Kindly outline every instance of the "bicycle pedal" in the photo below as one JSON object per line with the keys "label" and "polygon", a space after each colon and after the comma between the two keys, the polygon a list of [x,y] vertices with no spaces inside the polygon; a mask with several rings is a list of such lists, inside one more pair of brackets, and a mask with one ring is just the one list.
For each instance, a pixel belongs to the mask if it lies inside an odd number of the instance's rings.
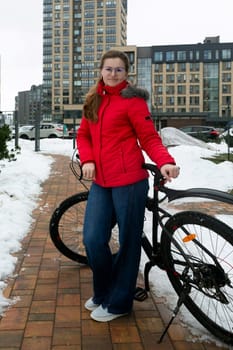
{"label": "bicycle pedal", "polygon": [[148,294],[146,290],[144,288],[138,287],[135,290],[134,299],[141,302],[148,298]]}

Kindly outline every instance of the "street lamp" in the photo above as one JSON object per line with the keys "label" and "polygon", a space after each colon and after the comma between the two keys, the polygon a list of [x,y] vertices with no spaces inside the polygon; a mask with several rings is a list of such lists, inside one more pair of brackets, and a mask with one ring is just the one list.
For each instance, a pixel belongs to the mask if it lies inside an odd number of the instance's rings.
{"label": "street lamp", "polygon": [[[228,127],[227,136],[228,152],[228,162],[230,159],[230,126]],[[230,121],[230,100],[228,96],[227,101],[227,113],[228,121]]]}
{"label": "street lamp", "polygon": [[38,110],[36,109],[34,110],[35,120],[35,152],[40,151],[40,114]]}
{"label": "street lamp", "polygon": [[161,131],[161,122],[159,114],[159,107],[158,109],[159,101],[159,97],[156,95],[154,95],[154,105],[156,117],[155,120],[157,123],[155,124],[158,124],[158,130],[160,134]]}

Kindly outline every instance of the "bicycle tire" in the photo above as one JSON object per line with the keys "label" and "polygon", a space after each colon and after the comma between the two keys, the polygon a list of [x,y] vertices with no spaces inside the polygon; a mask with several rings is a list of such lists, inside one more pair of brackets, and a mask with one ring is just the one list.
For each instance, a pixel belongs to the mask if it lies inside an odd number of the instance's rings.
{"label": "bicycle tire", "polygon": [[72,260],[82,264],[88,264],[85,248],[83,244],[83,224],[86,205],[87,200],[88,196],[88,191],[79,193],[67,198],[56,208],[51,217],[50,221],[49,230],[52,241],[56,247],[63,255]]}
{"label": "bicycle tire", "polygon": [[[85,191],[74,195],[66,199],[56,208],[51,217],[50,221],[49,230],[52,241],[56,247],[63,255],[72,260],[82,264],[88,264],[85,247],[83,243],[83,230],[84,218],[88,196],[89,191]],[[115,223],[115,219],[113,219],[112,227],[112,233],[111,238],[109,244],[113,255],[115,255],[119,249],[119,244],[118,227]]]}
{"label": "bicycle tire", "polygon": [[[177,294],[180,295],[185,282],[183,273],[185,273],[184,268],[188,269],[188,282],[191,289],[189,294],[185,296],[184,304],[187,308],[198,321],[215,336],[224,342],[233,345],[233,231],[229,226],[217,219],[209,215],[203,213],[191,211],[177,213],[166,222],[161,234],[161,249],[167,274],[169,279]],[[183,257],[183,253],[178,249],[174,243],[173,238],[178,243],[185,253],[189,261],[195,266],[196,272],[192,272],[187,263]],[[215,256],[222,269],[219,269],[214,261],[206,252],[206,247]],[[187,236],[187,231],[194,236]],[[203,276],[199,275],[203,272]],[[187,230],[185,233],[184,228]]]}

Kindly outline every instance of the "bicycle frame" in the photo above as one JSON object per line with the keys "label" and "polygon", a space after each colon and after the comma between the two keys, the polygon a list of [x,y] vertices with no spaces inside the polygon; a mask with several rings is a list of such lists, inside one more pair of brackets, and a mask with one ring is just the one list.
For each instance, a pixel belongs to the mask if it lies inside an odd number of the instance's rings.
{"label": "bicycle frame", "polygon": [[[144,233],[142,239],[142,246],[149,260],[145,265],[144,274],[145,290],[149,292],[149,273],[151,268],[156,265],[162,269],[164,269],[163,259],[160,252],[160,242],[158,238],[158,227],[165,228],[163,221],[166,218],[172,217],[173,216],[158,205],[166,199],[170,202],[180,198],[191,197],[206,198],[223,202],[233,205],[233,195],[217,190],[205,188],[194,188],[183,190],[176,190],[168,188],[164,184],[164,180],[159,170],[155,165],[146,163],[142,167],[150,171],[154,178],[153,181],[153,197],[148,197],[146,207],[148,210],[152,212],[152,245]],[[202,246],[202,250],[203,248],[221,269],[215,256],[212,254]],[[181,252],[183,251],[176,241],[171,238],[174,244]],[[159,191],[165,194],[163,198],[159,200]],[[190,265],[188,258],[186,262]],[[169,236],[170,232],[166,231],[166,232]],[[194,242],[198,245],[200,242]],[[183,258],[186,259],[185,253]]]}

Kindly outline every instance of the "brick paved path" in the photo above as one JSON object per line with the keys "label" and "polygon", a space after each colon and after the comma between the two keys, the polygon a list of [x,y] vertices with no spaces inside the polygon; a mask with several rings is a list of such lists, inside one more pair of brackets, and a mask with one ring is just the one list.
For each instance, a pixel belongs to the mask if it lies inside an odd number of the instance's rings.
{"label": "brick paved path", "polygon": [[53,166],[51,175],[43,185],[43,192],[38,201],[38,208],[33,212],[34,222],[28,235],[23,239],[21,251],[16,254],[18,261],[15,273],[16,277],[9,280],[5,295],[11,298],[15,297],[20,298],[17,303],[8,309],[0,322],[0,349],[9,350],[82,350],[155,350],[219,350],[224,349],[211,344],[186,342],[189,335],[188,330],[180,325],[177,317],[162,344],[158,345],[157,342],[170,316],[161,299],[151,296],[143,303],[135,302],[132,314],[108,323],[99,323],[90,319],[89,312],[84,309],[84,301],[92,295],[91,273],[89,268],[78,265],[60,255],[51,242],[48,232],[48,227],[51,214],[55,207],[68,196],[78,191],[77,181],[69,169],[69,157],[54,156],[55,162]]}

